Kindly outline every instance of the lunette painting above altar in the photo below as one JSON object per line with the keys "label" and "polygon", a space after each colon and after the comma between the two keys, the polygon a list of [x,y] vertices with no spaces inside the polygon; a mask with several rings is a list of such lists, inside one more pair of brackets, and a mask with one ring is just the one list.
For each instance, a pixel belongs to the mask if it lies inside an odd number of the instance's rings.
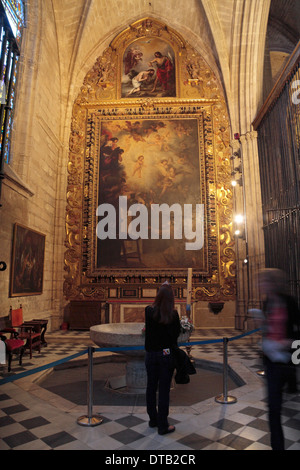
{"label": "lunette painting above altar", "polygon": [[[145,293],[167,279],[177,287],[178,299],[184,296],[188,267],[193,268],[194,298],[214,300],[235,299],[235,267],[234,238],[232,232],[232,200],[229,121],[224,97],[218,79],[202,57],[176,31],[153,19],[147,18],[136,22],[116,37],[104,52],[87,75],[73,109],[69,154],[66,226],[67,232],[66,244],[64,293],[68,299],[107,299],[113,290],[115,297],[126,297],[125,291],[135,298],[143,298]],[[96,236],[99,218],[95,214],[100,204],[112,204],[118,213],[120,203],[126,198],[128,207],[138,202],[149,209],[152,204],[203,205],[203,247],[196,252],[184,250],[184,240],[153,240],[146,236],[141,240],[101,240]],[[137,289],[129,289],[138,285]]]}
{"label": "lunette painting above altar", "polygon": [[[110,45],[96,61],[94,66],[85,78],[80,97],[81,104],[85,103],[89,105],[107,100],[123,100],[123,106],[127,106],[132,99],[140,98],[147,101],[165,98],[168,103],[172,98],[212,102],[223,100],[220,85],[214,73],[201,56],[173,30],[153,19],[144,19],[133,24],[114,39]],[[118,101],[118,106],[122,103]]]}

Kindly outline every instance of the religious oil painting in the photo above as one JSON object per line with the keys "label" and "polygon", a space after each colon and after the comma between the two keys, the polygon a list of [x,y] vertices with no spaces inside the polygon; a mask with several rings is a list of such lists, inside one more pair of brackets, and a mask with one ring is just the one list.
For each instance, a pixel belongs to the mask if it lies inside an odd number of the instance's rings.
{"label": "religious oil painting", "polygon": [[[130,267],[135,268],[171,268],[204,267],[204,249],[186,249],[187,236],[182,223],[188,205],[190,211],[187,215],[195,230],[196,205],[203,206],[203,182],[204,178],[199,145],[199,120],[194,118],[156,119],[126,120],[101,120],[100,156],[97,201],[97,207],[114,206],[116,215],[115,230],[115,238],[101,236],[97,236],[97,251],[96,260],[97,269]],[[182,224],[179,228],[173,212],[169,212],[169,219],[160,220],[159,225],[155,225],[152,216],[152,207],[178,208]],[[125,203],[128,217],[121,227],[120,222],[121,202],[123,212]],[[99,218],[98,212],[97,227],[104,226],[105,217]],[[135,238],[130,233],[129,226],[135,223]],[[138,207],[140,209],[135,214],[133,209]],[[106,230],[108,234],[108,218]]]}
{"label": "religious oil painting", "polygon": [[42,294],[43,286],[44,257],[45,247],[45,235],[18,224],[15,224],[14,230],[11,277],[10,297]]}
{"label": "religious oil painting", "polygon": [[158,38],[144,38],[136,41],[129,46],[125,51],[123,58],[122,81],[122,98],[145,97],[176,97],[175,74],[175,59],[174,52],[168,43]]}

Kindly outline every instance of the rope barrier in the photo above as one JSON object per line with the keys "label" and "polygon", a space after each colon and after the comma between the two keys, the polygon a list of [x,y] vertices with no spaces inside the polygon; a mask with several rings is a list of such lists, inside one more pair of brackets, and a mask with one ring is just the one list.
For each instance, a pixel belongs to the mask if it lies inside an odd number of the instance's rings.
{"label": "rope barrier", "polygon": [[[144,346],[130,346],[128,347],[120,347],[98,348],[90,347],[80,352],[54,362],[17,374],[5,378],[0,380],[0,385],[2,385],[28,376],[56,366],[81,356],[88,353],[88,375],[87,402],[88,410],[87,415],[80,416],[77,420],[77,423],[82,426],[91,427],[101,424],[103,420],[99,413],[93,415],[93,352],[117,352],[139,350],[144,350]],[[223,342],[223,394],[215,398],[216,402],[224,404],[236,403],[237,399],[234,397],[228,396],[227,389],[228,374],[227,347],[228,342],[239,339],[259,331],[261,329],[256,329],[231,338],[224,337],[223,339],[207,340],[179,343],[178,346],[188,346],[208,344],[213,344]]]}
{"label": "rope barrier", "polygon": [[230,338],[228,338],[228,341],[231,341],[236,340],[249,335],[260,331],[262,329],[258,328],[256,329],[255,329],[237,336]]}
{"label": "rope barrier", "polygon": [[54,362],[29,370],[28,370],[24,372],[7,377],[0,380],[0,385],[2,385],[28,376],[56,366],[69,361],[73,359],[81,356],[87,353],[89,349],[85,349],[85,350]]}
{"label": "rope barrier", "polygon": [[[64,363],[74,359],[88,353],[90,348],[87,348],[82,351],[53,362],[30,370],[1,379],[0,380],[0,385],[2,385],[23,378],[48,369]],[[128,346],[126,347],[116,347],[96,348],[92,348],[94,352],[120,352],[125,351],[144,350],[144,346]],[[189,346],[209,344],[222,343],[224,342],[224,338],[220,338],[222,339],[206,340],[188,342],[184,342],[177,344],[180,346]],[[228,341],[233,341],[257,332],[261,330],[259,328],[242,334],[231,338],[227,338]]]}

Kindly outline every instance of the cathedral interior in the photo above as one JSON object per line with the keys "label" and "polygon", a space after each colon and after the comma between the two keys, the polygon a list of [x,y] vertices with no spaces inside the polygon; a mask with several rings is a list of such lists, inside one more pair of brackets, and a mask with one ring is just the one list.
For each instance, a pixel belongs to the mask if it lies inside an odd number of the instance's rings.
{"label": "cathedral interior", "polygon": [[[254,327],[248,310],[260,307],[263,300],[257,284],[257,272],[266,267],[282,269],[286,274],[290,291],[300,305],[299,197],[300,191],[300,0],[188,0],[135,0],[1,0],[1,123],[0,206],[1,228],[0,261],[0,327],[10,322],[10,309],[22,307],[23,321],[39,318],[47,323],[47,334],[60,331],[87,332],[92,325],[143,322],[145,307],[152,303],[161,284],[168,280],[174,290],[176,307],[181,317],[188,313],[197,333],[208,329],[230,329],[245,332]],[[154,229],[154,207],[163,207],[169,219],[160,218]]]}

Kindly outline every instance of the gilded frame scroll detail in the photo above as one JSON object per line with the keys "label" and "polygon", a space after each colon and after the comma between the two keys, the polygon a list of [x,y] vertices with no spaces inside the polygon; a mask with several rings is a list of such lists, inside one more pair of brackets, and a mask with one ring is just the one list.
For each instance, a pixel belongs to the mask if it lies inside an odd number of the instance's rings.
{"label": "gilded frame scroll detail", "polygon": [[[74,105],[73,111],[69,149],[66,226],[66,240],[64,293],[67,299],[108,299],[110,290],[122,287],[139,286],[138,291],[142,298],[142,288],[156,288],[164,279],[168,279],[178,287],[179,297],[183,295],[186,283],[186,270],[178,269],[153,270],[117,269],[96,273],[93,267],[94,252],[93,245],[95,226],[94,216],[91,212],[95,206],[95,158],[94,149],[97,130],[92,115],[99,119],[123,119],[137,117],[144,119],[156,119],[160,116],[170,119],[175,116],[184,118],[191,116],[203,123],[203,139],[201,143],[205,164],[205,198],[209,216],[206,221],[207,225],[207,271],[194,271],[193,276],[194,294],[195,300],[235,300],[235,257],[232,224],[232,191],[230,181],[230,172],[229,124],[225,101],[216,78],[201,56],[175,32],[153,19],[144,19],[132,25],[118,36],[97,60],[94,66],[87,75],[80,93]],[[120,77],[121,59],[127,46],[138,38],[153,36],[160,37],[173,46],[176,58],[176,97],[158,98],[154,97],[130,98],[122,99],[120,92]]]}

